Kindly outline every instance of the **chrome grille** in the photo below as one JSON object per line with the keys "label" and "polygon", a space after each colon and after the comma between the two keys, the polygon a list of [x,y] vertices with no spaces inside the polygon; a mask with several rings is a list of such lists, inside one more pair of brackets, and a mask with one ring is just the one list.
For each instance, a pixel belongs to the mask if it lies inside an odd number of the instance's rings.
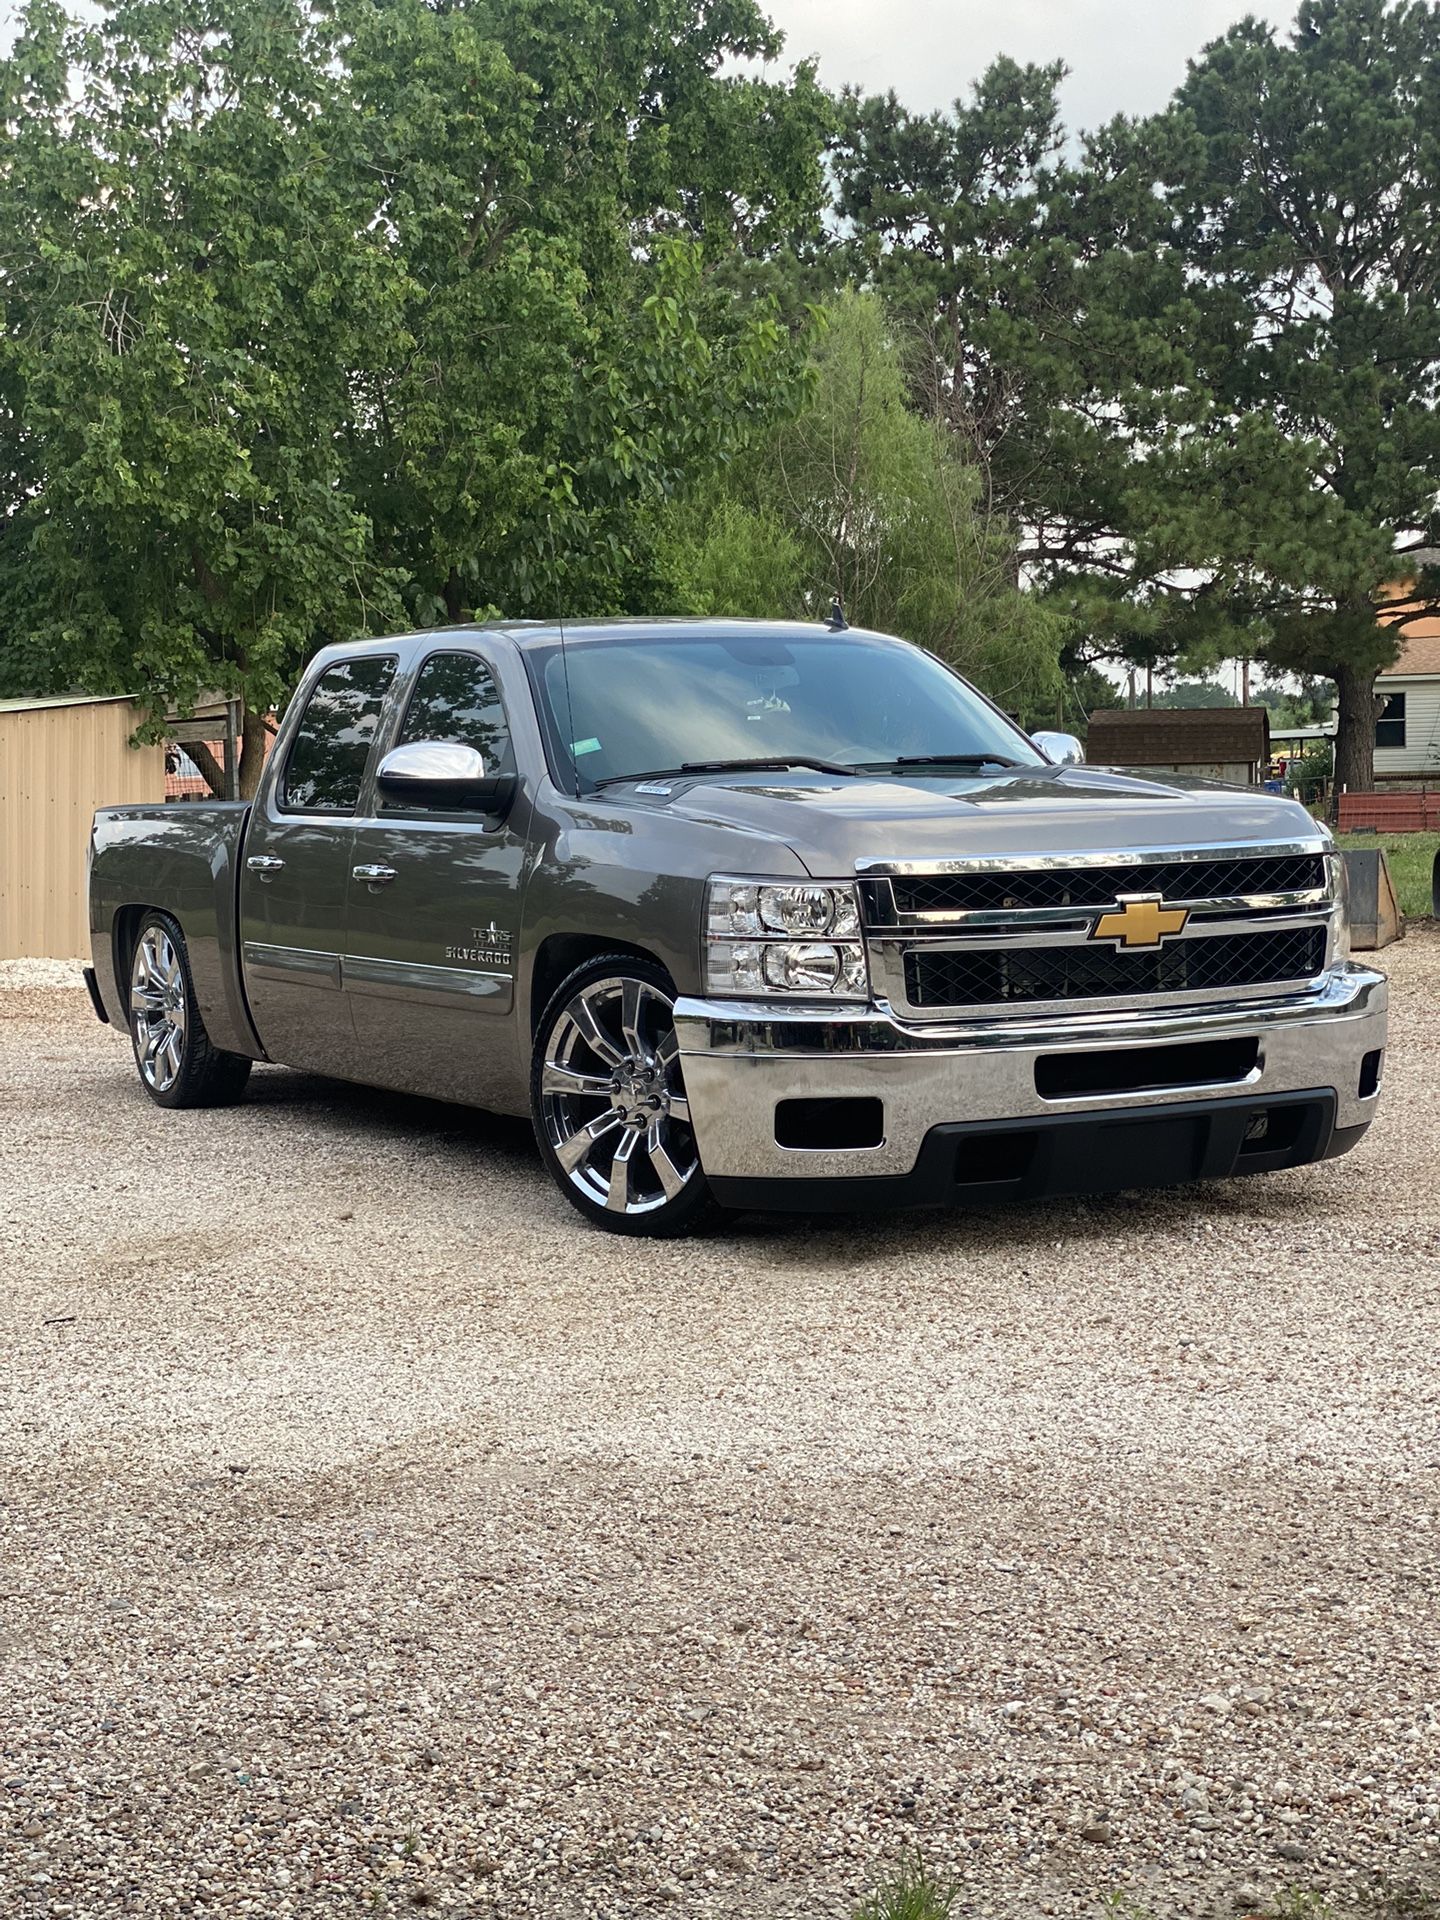
{"label": "chrome grille", "polygon": [[955,948],[913,946],[903,955],[906,998],[916,1008],[1066,1001],[1227,990],[1303,981],[1322,973],[1326,958],[1326,927],[1320,924],[1305,927],[1177,940],[1153,951],[1129,952],[1106,946],[1076,945]]}
{"label": "chrome grille", "polygon": [[979,870],[951,874],[895,876],[891,882],[896,913],[902,917],[966,912],[1110,906],[1123,893],[1157,893],[1169,899],[1191,902],[1322,890],[1326,884],[1324,856],[1318,853],[1183,861],[1163,860],[1056,868]]}
{"label": "chrome grille", "polygon": [[1189,1005],[1299,991],[1323,974],[1331,956],[1335,877],[1323,845],[1301,840],[1241,847],[1097,849],[1056,857],[1040,853],[909,862],[863,861],[857,872],[872,980],[879,1000],[920,1022],[1022,1010],[1027,1014],[1143,1009],[1158,1000]]}

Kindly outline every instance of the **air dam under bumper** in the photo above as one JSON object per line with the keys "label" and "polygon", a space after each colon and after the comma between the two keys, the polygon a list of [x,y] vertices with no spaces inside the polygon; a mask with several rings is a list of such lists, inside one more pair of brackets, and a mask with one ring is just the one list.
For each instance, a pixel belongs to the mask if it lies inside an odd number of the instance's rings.
{"label": "air dam under bumper", "polygon": [[[807,1211],[955,1204],[1156,1186],[1299,1165],[1343,1152],[1358,1141],[1374,1115],[1386,1032],[1387,983],[1378,972],[1346,964],[1306,993],[1220,1009],[1128,1010],[1071,1019],[999,1019],[917,1030],[887,1013],[681,999],[675,1008],[687,1095],[703,1163],[718,1200],[735,1207]],[[804,1135],[812,1127],[814,1144],[779,1144]]]}

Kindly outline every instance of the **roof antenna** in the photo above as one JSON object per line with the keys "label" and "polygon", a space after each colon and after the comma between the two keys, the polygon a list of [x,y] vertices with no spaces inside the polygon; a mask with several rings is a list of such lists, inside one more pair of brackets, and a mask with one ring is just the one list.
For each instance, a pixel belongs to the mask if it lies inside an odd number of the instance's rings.
{"label": "roof antenna", "polygon": [[833,597],[825,625],[829,631],[837,633],[849,630],[845,615],[841,596],[837,592]]}
{"label": "roof antenna", "polygon": [[[566,741],[570,755],[575,783],[575,798],[582,799],[581,777],[575,750],[575,730],[565,634],[564,615],[557,604],[557,618],[566,704]],[[547,512],[546,521],[552,561],[552,573],[558,586],[552,518]]]}

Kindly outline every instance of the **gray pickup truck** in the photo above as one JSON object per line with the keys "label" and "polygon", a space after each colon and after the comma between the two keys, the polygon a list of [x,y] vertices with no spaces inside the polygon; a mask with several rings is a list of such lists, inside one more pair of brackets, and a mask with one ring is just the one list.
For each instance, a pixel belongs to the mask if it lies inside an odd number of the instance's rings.
{"label": "gray pickup truck", "polygon": [[101,1018],[129,1031],[145,1091],[167,1108],[235,1100],[257,1060],[532,1118],[544,1160],[566,1198],[591,1221],[620,1232],[676,1235],[727,1209],[847,1210],[1129,1189],[1297,1166],[1352,1147],[1374,1117],[1386,1036],[1385,979],[1349,961],[1342,864],[1327,833],[1300,806],[1264,793],[1087,768],[1064,735],[1029,737],[936,658],[892,637],[829,626],[710,619],[470,626],[324,649],[287,708],[255,803],[127,806],[97,814],[91,852],[92,999]]}

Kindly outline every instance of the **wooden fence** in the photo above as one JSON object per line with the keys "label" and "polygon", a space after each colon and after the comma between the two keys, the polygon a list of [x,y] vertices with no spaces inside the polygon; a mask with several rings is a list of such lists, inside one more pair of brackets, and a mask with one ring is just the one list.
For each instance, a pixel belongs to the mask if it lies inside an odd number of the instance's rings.
{"label": "wooden fence", "polygon": [[1341,832],[1369,829],[1379,832],[1407,832],[1440,831],[1440,788],[1420,787],[1407,790],[1341,793],[1338,805],[1338,825]]}

